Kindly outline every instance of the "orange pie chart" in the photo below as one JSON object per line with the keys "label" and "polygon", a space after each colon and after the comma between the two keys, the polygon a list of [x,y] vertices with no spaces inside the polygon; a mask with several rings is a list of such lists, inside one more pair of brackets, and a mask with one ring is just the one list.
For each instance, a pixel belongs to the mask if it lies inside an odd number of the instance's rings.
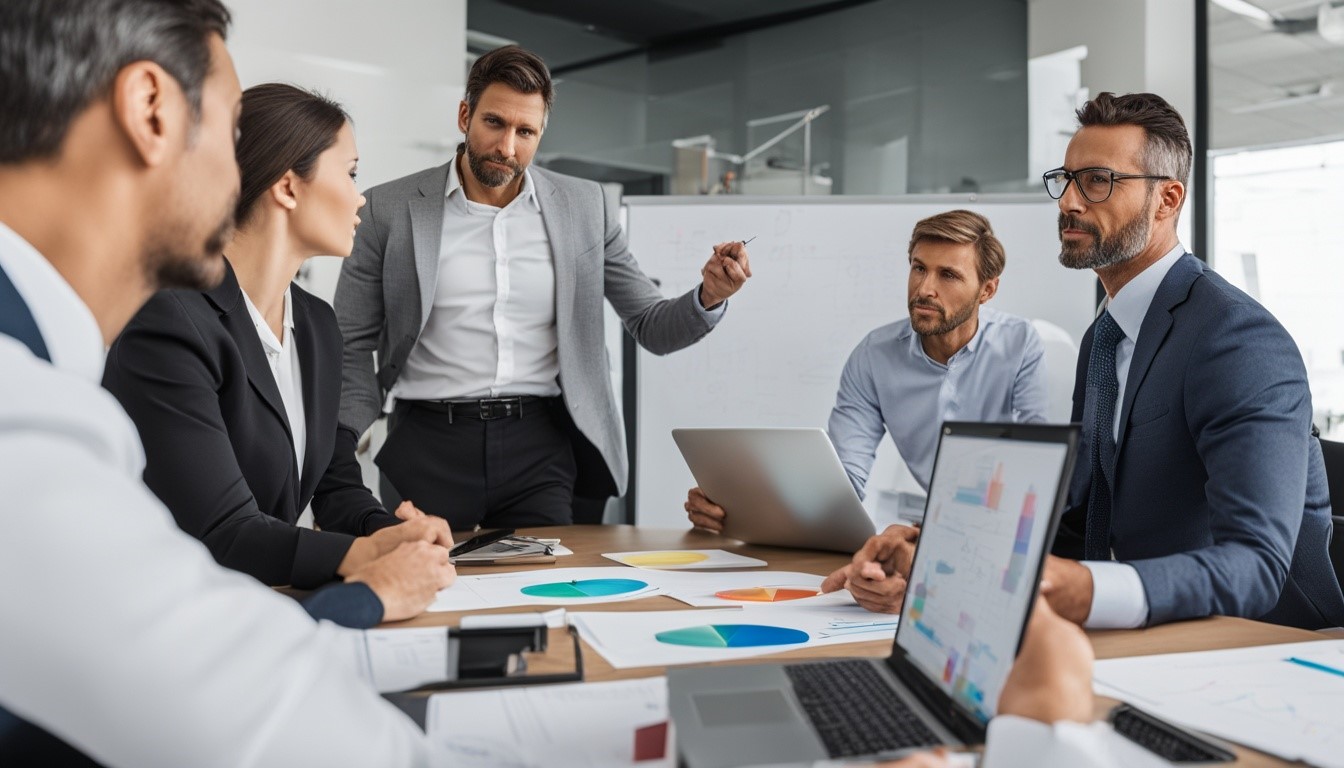
{"label": "orange pie chart", "polygon": [[817,589],[782,587],[753,587],[720,591],[715,593],[716,597],[726,600],[753,602],[778,602],[809,598],[821,594]]}

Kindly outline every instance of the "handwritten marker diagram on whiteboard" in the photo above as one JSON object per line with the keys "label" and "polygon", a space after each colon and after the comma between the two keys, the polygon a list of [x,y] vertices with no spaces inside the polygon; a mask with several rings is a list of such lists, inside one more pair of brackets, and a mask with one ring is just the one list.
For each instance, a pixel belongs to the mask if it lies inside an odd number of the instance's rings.
{"label": "handwritten marker diagram on whiteboard", "polygon": [[762,560],[728,552],[721,549],[706,549],[702,550],[675,550],[604,553],[604,557],[629,566],[654,569],[707,569],[764,567],[768,564]]}
{"label": "handwritten marker diagram on whiteboard", "polygon": [[1344,640],[1321,641],[1191,653],[1169,654],[1099,661],[1095,665],[1094,682],[1099,692],[1122,699],[1171,721],[1292,760],[1300,760],[1321,766],[1344,768],[1344,649]]}

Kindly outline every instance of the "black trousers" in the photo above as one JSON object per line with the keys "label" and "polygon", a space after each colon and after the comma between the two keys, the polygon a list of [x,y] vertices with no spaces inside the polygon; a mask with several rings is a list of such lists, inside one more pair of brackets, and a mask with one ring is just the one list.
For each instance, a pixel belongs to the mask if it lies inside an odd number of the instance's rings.
{"label": "black trousers", "polygon": [[453,530],[560,525],[571,524],[577,471],[573,446],[563,427],[563,402],[558,398],[534,399],[522,406],[521,414],[486,420],[455,407],[451,415],[443,405],[399,400],[389,418],[389,434],[375,461],[383,473],[383,503],[390,511],[403,499],[410,499],[423,511],[446,518]]}

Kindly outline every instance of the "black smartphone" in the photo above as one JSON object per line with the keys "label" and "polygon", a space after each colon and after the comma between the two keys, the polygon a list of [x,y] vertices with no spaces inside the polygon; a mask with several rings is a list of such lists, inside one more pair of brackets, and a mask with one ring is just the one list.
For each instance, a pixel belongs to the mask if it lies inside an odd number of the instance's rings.
{"label": "black smartphone", "polygon": [[450,557],[455,557],[481,548],[500,540],[510,537],[515,533],[515,529],[499,529],[488,532],[484,532],[454,546],[450,551]]}
{"label": "black smartphone", "polygon": [[1115,731],[1171,763],[1216,763],[1231,762],[1237,759],[1232,752],[1127,704],[1122,704],[1111,711],[1110,720]]}

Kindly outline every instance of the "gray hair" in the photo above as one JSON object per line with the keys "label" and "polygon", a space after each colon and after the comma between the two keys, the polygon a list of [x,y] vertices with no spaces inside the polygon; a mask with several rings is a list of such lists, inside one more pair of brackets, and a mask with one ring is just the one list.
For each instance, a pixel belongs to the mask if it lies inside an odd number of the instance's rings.
{"label": "gray hair", "polygon": [[119,71],[135,61],[153,61],[169,73],[183,89],[195,117],[199,120],[203,83],[210,70],[209,34],[225,36],[231,16],[220,0],[3,0],[0,4],[0,165],[54,157],[59,151],[71,124],[89,105],[107,94]]}
{"label": "gray hair", "polygon": [[1192,149],[1188,131],[1178,111],[1159,95],[1148,93],[1133,93],[1118,96],[1110,92],[1103,92],[1085,104],[1076,112],[1080,127],[1097,126],[1135,125],[1144,129],[1146,137],[1142,160],[1145,173],[1166,176],[1188,184],[1191,167]]}

